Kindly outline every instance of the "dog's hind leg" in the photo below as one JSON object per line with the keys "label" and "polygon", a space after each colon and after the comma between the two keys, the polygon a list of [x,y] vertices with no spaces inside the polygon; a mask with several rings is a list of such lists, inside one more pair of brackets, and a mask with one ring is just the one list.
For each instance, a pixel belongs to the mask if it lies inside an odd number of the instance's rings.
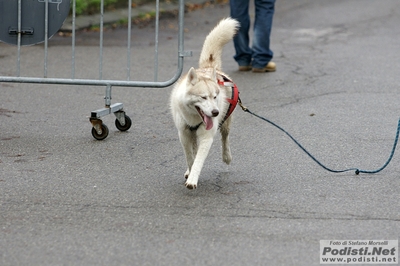
{"label": "dog's hind leg", "polygon": [[205,160],[208,154],[210,149],[213,142],[213,138],[211,137],[209,138],[203,138],[199,139],[197,151],[193,164],[186,182],[185,185],[188,189],[195,189],[197,186],[199,176]]}
{"label": "dog's hind leg", "polygon": [[220,131],[222,138],[222,157],[223,161],[227,164],[231,164],[230,163],[232,159],[230,148],[229,140],[230,124],[231,126],[232,117],[230,116],[221,126]]}

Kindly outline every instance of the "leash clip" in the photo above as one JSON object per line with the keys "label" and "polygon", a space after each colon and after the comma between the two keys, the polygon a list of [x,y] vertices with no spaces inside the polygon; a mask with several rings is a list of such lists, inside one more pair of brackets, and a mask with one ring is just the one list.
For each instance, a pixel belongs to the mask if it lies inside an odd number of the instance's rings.
{"label": "leash clip", "polygon": [[238,101],[238,103],[240,107],[241,107],[243,111],[248,112],[248,108],[243,105],[241,100],[239,96]]}

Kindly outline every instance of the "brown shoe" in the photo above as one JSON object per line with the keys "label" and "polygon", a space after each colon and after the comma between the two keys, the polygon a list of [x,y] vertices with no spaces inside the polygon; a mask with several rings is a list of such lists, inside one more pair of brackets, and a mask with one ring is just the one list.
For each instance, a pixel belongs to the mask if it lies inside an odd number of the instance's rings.
{"label": "brown shoe", "polygon": [[269,72],[273,72],[276,71],[276,64],[274,62],[270,61],[264,68],[252,68],[252,72],[259,73]]}
{"label": "brown shoe", "polygon": [[239,66],[239,71],[248,71],[252,70],[252,66],[248,65],[249,66]]}

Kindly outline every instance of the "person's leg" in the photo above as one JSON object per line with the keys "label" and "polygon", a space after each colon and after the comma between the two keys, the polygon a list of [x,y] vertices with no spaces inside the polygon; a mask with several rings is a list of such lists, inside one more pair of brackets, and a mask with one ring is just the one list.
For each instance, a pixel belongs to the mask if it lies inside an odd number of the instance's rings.
{"label": "person's leg", "polygon": [[254,34],[252,50],[253,50],[253,62],[252,64],[253,68],[262,69],[266,67],[273,57],[273,53],[270,48],[270,37],[272,25],[274,10],[275,0],[255,0],[255,11]]}
{"label": "person's leg", "polygon": [[240,66],[247,66],[251,65],[252,55],[252,51],[249,45],[249,31],[250,25],[249,8],[249,0],[230,0],[231,17],[239,21],[240,25],[238,32],[233,39],[236,52],[234,58],[239,65]]}

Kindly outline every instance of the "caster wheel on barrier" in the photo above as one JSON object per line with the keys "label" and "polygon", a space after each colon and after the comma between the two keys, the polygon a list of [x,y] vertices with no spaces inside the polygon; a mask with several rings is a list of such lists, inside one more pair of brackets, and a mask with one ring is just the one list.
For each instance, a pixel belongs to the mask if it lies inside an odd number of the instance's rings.
{"label": "caster wheel on barrier", "polygon": [[125,125],[122,126],[117,118],[115,121],[115,126],[116,126],[118,130],[122,131],[126,131],[131,127],[132,123],[132,122],[129,116],[125,115],[124,114],[125,121]]}
{"label": "caster wheel on barrier", "polygon": [[108,127],[104,124],[102,124],[101,127],[102,133],[100,134],[99,135],[97,131],[93,126],[92,131],[92,136],[97,140],[103,140],[108,136],[109,132],[109,131]]}

